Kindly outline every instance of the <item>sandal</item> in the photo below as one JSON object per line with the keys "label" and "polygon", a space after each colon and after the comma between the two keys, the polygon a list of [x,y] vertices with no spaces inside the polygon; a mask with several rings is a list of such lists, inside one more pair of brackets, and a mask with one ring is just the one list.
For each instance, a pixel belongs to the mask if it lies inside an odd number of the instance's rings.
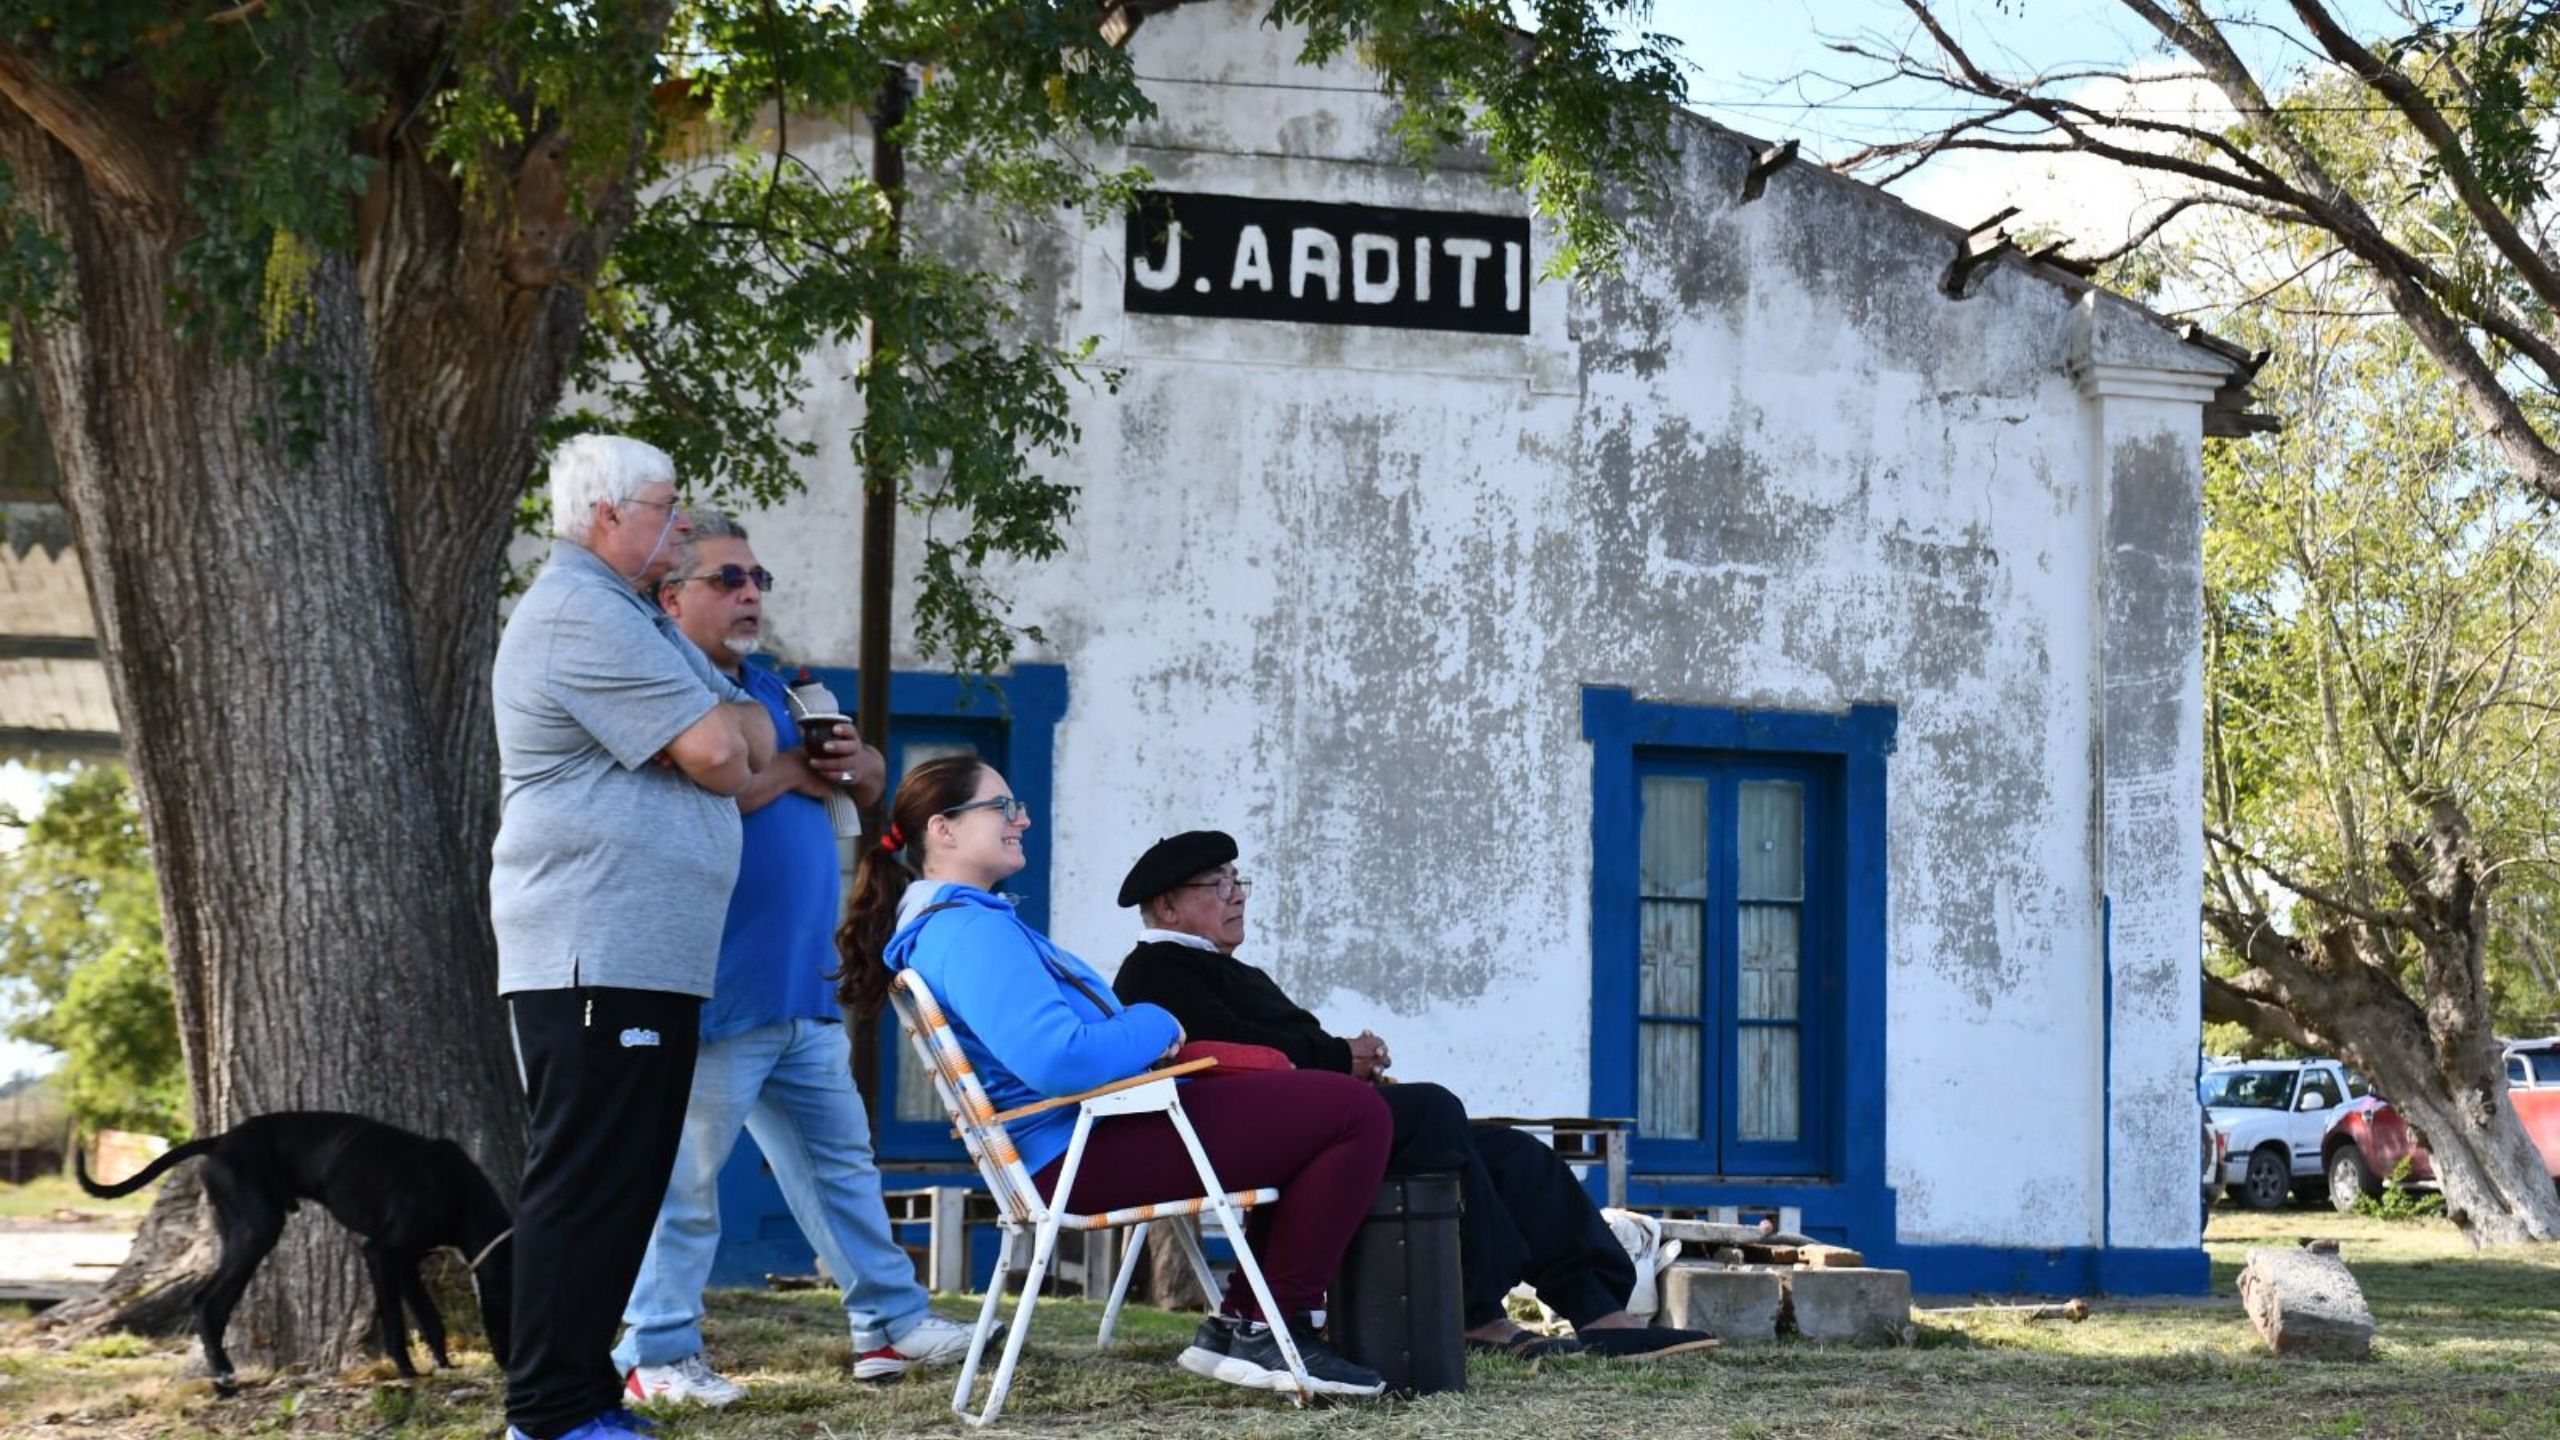
{"label": "sandal", "polygon": [[1711,1350],[1719,1347],[1717,1339],[1705,1331],[1656,1326],[1623,1328],[1598,1328],[1580,1332],[1583,1349],[1592,1354],[1625,1360],[1644,1361],[1671,1355]]}
{"label": "sandal", "polygon": [[1583,1348],[1580,1341],[1570,1336],[1550,1336],[1524,1329],[1501,1341],[1486,1340],[1469,1337],[1464,1341],[1468,1353],[1500,1355],[1520,1362],[1533,1362],[1545,1358],[1579,1353]]}

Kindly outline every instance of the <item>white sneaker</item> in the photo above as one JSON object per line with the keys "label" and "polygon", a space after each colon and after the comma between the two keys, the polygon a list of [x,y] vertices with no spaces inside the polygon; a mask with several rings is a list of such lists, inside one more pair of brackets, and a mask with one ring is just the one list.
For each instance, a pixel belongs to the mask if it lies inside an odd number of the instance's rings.
{"label": "white sneaker", "polygon": [[[965,1357],[972,1345],[974,1326],[930,1314],[904,1337],[892,1344],[857,1356],[854,1373],[857,1380],[886,1381],[902,1374],[912,1365],[936,1366],[955,1363]],[[1003,1336],[1004,1326],[999,1322],[990,1338],[991,1347]]]}
{"label": "white sneaker", "polygon": [[629,1373],[625,1389],[634,1404],[658,1402],[691,1403],[713,1408],[724,1407],[745,1396],[744,1388],[712,1370],[699,1352],[667,1365],[640,1365]]}

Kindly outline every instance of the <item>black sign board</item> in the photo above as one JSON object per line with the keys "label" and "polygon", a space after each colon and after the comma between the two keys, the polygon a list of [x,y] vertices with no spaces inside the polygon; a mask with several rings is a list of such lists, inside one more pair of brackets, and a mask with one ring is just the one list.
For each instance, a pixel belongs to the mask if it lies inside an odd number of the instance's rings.
{"label": "black sign board", "polygon": [[1522,217],[1149,191],[1127,217],[1124,305],[1127,312],[1522,335],[1529,332],[1531,282],[1528,222]]}

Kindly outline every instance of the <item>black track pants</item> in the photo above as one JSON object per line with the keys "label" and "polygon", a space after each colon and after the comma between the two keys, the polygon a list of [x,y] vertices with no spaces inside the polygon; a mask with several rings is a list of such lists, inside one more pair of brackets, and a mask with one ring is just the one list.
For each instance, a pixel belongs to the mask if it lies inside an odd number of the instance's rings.
{"label": "black track pants", "polygon": [[698,1045],[699,998],[667,992],[592,987],[521,992],[507,996],[529,1112],[528,1156],[516,1209],[513,1350],[508,1367],[507,1421],[533,1440],[550,1440],[621,1404],[621,1382],[609,1354],[666,1189],[681,1133]]}

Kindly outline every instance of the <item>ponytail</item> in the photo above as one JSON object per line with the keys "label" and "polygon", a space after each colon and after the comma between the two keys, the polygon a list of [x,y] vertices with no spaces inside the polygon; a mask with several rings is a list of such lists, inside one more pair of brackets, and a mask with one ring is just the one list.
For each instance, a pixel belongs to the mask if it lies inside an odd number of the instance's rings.
{"label": "ponytail", "polygon": [[875,1018],[886,1001],[891,976],[882,956],[896,930],[901,899],[921,874],[926,826],[934,817],[971,801],[985,765],[974,753],[936,758],[907,771],[890,806],[890,824],[882,837],[862,847],[844,917],[835,939],[842,966],[835,975],[840,1002],[853,1017],[865,1023]]}

